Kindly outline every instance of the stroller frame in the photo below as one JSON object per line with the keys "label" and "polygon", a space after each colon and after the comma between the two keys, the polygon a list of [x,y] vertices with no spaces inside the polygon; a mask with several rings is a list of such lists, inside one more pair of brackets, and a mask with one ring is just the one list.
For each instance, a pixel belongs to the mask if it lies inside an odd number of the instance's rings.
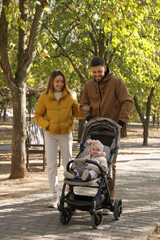
{"label": "stroller frame", "polygon": [[[114,204],[112,202],[110,196],[108,185],[108,181],[112,180],[112,161],[114,157],[117,152],[119,145],[119,137],[120,133],[118,124],[112,120],[107,118],[96,118],[89,121],[86,125],[83,132],[81,141],[80,146],[80,152],[77,156],[75,160],[69,161],[65,170],[70,171],[72,163],[79,163],[84,166],[87,163],[91,163],[97,166],[101,173],[98,178],[83,182],[80,178],[75,178],[74,180],[68,179],[64,179],[60,201],[58,207],[59,213],[60,211],[59,219],[62,224],[66,224],[70,222],[71,218],[74,213],[76,209],[83,211],[88,211],[91,216],[91,224],[93,228],[98,228],[99,225],[102,224],[103,216],[102,210],[107,209],[114,213],[114,220],[118,220],[122,213],[122,199],[115,199]],[[116,139],[114,145],[111,150],[110,155],[107,161],[108,163],[108,169],[105,173],[97,162],[83,158],[80,158],[85,148],[86,136],[92,134],[92,126],[96,125],[98,122],[98,126],[102,126],[105,123],[107,123],[107,129],[111,126],[112,130],[115,128],[114,134]],[[75,193],[75,187],[84,187],[88,189],[93,189],[91,188],[97,189],[96,195],[91,196],[80,194]],[[66,188],[67,184],[69,186],[69,190],[66,194]],[[113,135],[113,131],[111,131],[111,135]],[[110,136],[110,130],[109,133]]]}

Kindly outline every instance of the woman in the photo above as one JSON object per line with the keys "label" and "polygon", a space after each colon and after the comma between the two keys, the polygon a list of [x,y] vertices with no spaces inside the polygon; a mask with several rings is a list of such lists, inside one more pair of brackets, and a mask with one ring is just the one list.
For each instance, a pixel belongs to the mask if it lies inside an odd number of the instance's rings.
{"label": "woman", "polygon": [[72,131],[74,128],[74,118],[83,118],[82,114],[81,114],[77,100],[73,98],[68,88],[67,84],[66,79],[62,71],[58,70],[54,70],[50,76],[46,92],[40,96],[35,113],[35,120],[38,125],[45,130],[45,144],[47,164],[48,174],[50,189],[53,194],[52,201],[49,203],[49,207],[56,207],[58,200],[58,188],[57,165],[57,147],[59,142],[59,144],[62,156],[62,163],[65,170],[67,163],[72,157]]}

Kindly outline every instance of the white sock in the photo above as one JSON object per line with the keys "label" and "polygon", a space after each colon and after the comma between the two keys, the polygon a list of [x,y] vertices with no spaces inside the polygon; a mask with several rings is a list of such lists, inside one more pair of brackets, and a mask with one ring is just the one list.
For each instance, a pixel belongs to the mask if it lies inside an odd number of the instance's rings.
{"label": "white sock", "polygon": [[58,198],[58,193],[53,193],[53,196],[57,196]]}

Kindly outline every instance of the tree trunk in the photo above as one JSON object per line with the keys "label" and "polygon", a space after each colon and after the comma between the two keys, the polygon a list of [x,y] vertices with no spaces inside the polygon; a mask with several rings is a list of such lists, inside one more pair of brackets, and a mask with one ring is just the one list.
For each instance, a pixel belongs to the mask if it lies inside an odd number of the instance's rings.
{"label": "tree trunk", "polygon": [[6,113],[7,115],[6,111],[7,113],[6,107],[6,103],[4,101],[3,110],[3,121],[5,122],[7,120]]}
{"label": "tree trunk", "polygon": [[29,96],[28,100],[29,104],[29,109],[28,107],[29,111],[28,110],[29,118],[29,122],[31,122],[31,115],[32,109],[32,105],[31,100],[32,102],[32,97],[30,93],[29,92]]}
{"label": "tree trunk", "polygon": [[143,125],[143,146],[148,146],[148,124],[145,122]]}
{"label": "tree trunk", "polygon": [[153,127],[155,124],[155,114],[153,114]]}
{"label": "tree trunk", "polygon": [[157,131],[159,128],[159,114],[157,114]]}
{"label": "tree trunk", "polygon": [[85,119],[79,119],[78,132],[78,142],[80,142],[82,135],[84,127],[85,121]]}
{"label": "tree trunk", "polygon": [[0,16],[0,60],[1,58],[0,64],[4,74],[5,79],[12,93],[13,109],[13,123],[12,146],[12,152],[11,173],[10,178],[23,178],[26,174],[26,168],[25,164],[26,154],[25,148],[26,130],[26,81],[32,64],[36,55],[38,37],[41,25],[45,7],[47,4],[47,0],[40,0],[35,3],[35,13],[32,17],[32,21],[30,23],[29,10],[29,0],[24,0],[18,1],[19,3],[20,20],[19,22],[23,21],[23,27],[19,24],[18,41],[15,41],[16,44],[18,42],[17,61],[17,69],[14,76],[11,67],[9,59],[7,46],[8,44],[8,17],[6,17],[7,10],[10,6],[9,5],[10,1],[4,0]]}
{"label": "tree trunk", "polygon": [[150,115],[151,105],[151,101],[155,87],[152,87],[149,95],[147,100],[146,111],[146,120],[144,117],[142,113],[142,111],[138,103],[137,97],[135,94],[134,99],[135,106],[140,117],[141,121],[143,125],[143,146],[148,146],[148,133],[149,121]]}
{"label": "tree trunk", "polygon": [[13,99],[13,123],[12,142],[12,158],[11,173],[10,178],[14,179],[15,178],[21,178],[25,177],[26,173],[26,161],[25,163],[26,155],[25,147],[26,133],[26,127],[25,129],[26,121],[26,83],[22,83],[20,87],[15,85],[13,87],[13,95],[12,93]]}

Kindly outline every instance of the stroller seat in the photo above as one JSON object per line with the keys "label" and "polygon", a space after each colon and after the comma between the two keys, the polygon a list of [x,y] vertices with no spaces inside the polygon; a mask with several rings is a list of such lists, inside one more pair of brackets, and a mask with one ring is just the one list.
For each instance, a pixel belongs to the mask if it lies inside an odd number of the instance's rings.
{"label": "stroller seat", "polygon": [[94,185],[98,183],[98,181],[102,178],[98,177],[97,178],[89,180],[90,181],[82,181],[81,178],[77,178],[70,180],[72,179],[64,179],[64,183],[69,185],[78,186],[96,186]]}

